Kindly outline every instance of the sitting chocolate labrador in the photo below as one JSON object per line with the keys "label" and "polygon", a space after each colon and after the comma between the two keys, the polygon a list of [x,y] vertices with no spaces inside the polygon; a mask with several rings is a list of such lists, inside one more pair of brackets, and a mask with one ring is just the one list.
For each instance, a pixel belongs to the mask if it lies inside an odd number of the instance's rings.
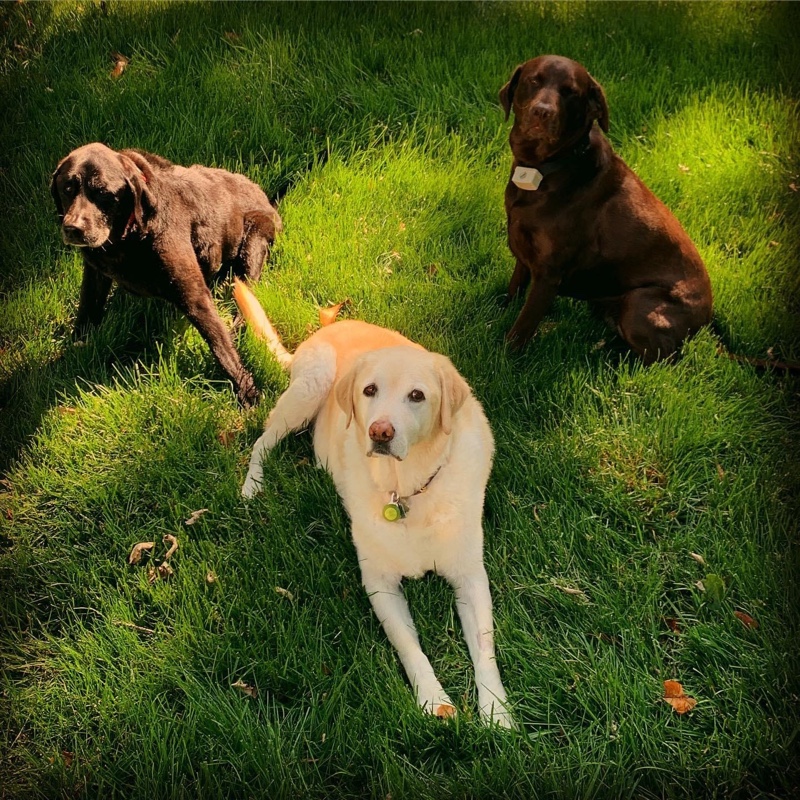
{"label": "sitting chocolate labrador", "polygon": [[647,363],[672,355],[685,339],[711,320],[712,298],[710,282],[701,257],[673,214],[661,203],[616,154],[594,121],[607,133],[610,117],[603,89],[578,62],[558,56],[541,56],[519,66],[499,94],[507,119],[513,106],[515,118],[509,139],[513,156],[512,173],[505,192],[509,246],[517,262],[508,290],[509,301],[531,284],[526,302],[506,338],[518,347],[529,341],[556,295],[586,300],[612,324],[631,348]]}
{"label": "sitting chocolate labrador", "polygon": [[242,175],[196,165],[185,169],[161,157],[134,150],[115,151],[96,142],[74,150],[60,162],[52,178],[51,189],[62,226],[63,240],[83,249],[84,271],[75,329],[78,336],[100,322],[112,282],[135,294],[164,298],[184,311],[209,345],[216,360],[233,383],[239,402],[248,407],[258,395],[252,377],[242,365],[230,333],[217,312],[209,286],[228,269],[241,278],[258,279],[270,246],[283,224],[261,188]]}

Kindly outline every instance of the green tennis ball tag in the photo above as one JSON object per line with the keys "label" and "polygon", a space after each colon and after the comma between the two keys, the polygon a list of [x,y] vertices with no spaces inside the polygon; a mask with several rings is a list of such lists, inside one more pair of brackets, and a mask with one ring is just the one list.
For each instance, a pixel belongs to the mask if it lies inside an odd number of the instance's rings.
{"label": "green tennis ball tag", "polygon": [[383,515],[384,519],[390,522],[394,522],[403,517],[402,508],[396,503],[388,503],[383,508]]}

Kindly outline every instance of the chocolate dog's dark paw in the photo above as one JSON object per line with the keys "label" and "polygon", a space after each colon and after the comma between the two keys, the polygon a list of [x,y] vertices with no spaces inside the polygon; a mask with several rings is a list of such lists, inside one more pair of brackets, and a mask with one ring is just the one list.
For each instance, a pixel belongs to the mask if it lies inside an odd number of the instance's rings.
{"label": "chocolate dog's dark paw", "polygon": [[520,352],[527,344],[531,337],[519,333],[512,328],[505,336],[505,341],[509,350],[513,352]]}

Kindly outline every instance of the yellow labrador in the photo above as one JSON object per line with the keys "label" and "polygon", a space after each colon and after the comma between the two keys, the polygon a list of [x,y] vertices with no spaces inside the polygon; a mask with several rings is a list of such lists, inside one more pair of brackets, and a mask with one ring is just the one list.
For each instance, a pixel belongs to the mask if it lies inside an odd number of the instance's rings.
{"label": "yellow labrador", "polygon": [[287,433],[314,421],[314,446],[318,463],[330,472],[349,515],[364,586],[382,626],[399,655],[420,705],[428,712],[444,718],[455,714],[455,707],[441,685],[421,648],[400,583],[403,577],[418,577],[433,569],[453,585],[463,629],[474,666],[481,714],[485,721],[514,727],[495,659],[491,597],[483,560],[482,507],[494,449],[492,434],[482,408],[448,358],[430,352],[396,332],[358,321],[340,321],[317,331],[291,354],[285,350],[259,303],[243,283],[237,282],[233,293],[242,314],[292,376],[289,388],[278,400],[253,451],[242,493],[248,499],[261,490],[263,457]]}

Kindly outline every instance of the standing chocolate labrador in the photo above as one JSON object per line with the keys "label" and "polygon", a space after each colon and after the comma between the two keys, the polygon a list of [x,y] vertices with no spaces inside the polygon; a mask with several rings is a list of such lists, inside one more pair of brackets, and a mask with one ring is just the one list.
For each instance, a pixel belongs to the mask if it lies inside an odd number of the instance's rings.
{"label": "standing chocolate labrador", "polygon": [[178,166],[159,156],[132,150],[115,151],[98,142],[76,149],[60,162],[52,178],[51,189],[61,223],[64,242],[82,248],[84,271],[75,329],[78,336],[101,321],[112,282],[135,294],[164,298],[183,310],[208,343],[218,363],[232,381],[240,404],[249,406],[258,394],[250,374],[242,365],[230,334],[218,313],[208,286],[228,268],[239,277],[257,280],[270,246],[283,224],[261,188],[243,176],[196,165],[189,168]]}
{"label": "standing chocolate labrador", "polygon": [[533,335],[556,295],[586,300],[615,326],[621,337],[648,363],[673,354],[685,339],[711,320],[712,306],[711,284],[699,253],[677,220],[613,151],[605,136],[593,125],[596,119],[602,131],[609,131],[609,112],[603,89],[578,62],[558,56],[541,56],[519,66],[499,94],[507,119],[513,106],[515,118],[509,139],[513,156],[512,173],[505,192],[509,245],[517,263],[507,291],[510,300],[531,284],[526,302],[506,339],[522,347]]}

